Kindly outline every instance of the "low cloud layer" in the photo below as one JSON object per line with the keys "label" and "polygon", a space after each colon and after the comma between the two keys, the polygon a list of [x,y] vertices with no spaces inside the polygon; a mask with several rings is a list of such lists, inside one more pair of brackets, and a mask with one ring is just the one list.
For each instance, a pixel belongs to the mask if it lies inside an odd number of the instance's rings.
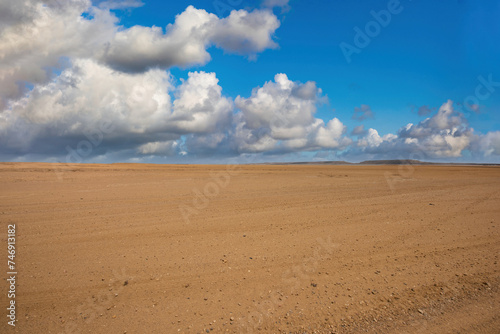
{"label": "low cloud layer", "polygon": [[191,72],[188,79],[175,88],[172,83],[173,79],[167,72],[157,69],[137,75],[115,71],[91,60],[75,60],[74,66],[64,71],[50,83],[38,86],[25,97],[13,104],[11,109],[3,111],[0,118],[0,135],[4,151],[18,152],[22,154],[57,152],[65,151],[67,147],[76,147],[79,141],[95,133],[104,122],[114,129],[106,134],[106,139],[100,146],[100,150],[108,150],[138,147],[137,152],[141,154],[163,154],[173,147],[172,141],[178,140],[184,134],[204,134],[211,133],[222,127],[229,127],[232,110],[232,101],[222,96],[220,87],[214,73]]}
{"label": "low cloud layer", "polygon": [[407,158],[412,155],[427,159],[452,158],[460,158],[465,150],[471,150],[475,153],[482,153],[486,155],[498,154],[499,142],[498,132],[491,132],[485,135],[474,134],[474,130],[470,128],[463,114],[455,110],[453,101],[449,100],[441,106],[436,114],[417,124],[410,123],[403,127],[395,134],[378,135],[377,130],[370,128],[367,135],[357,141],[357,148],[353,149],[353,153],[364,153],[377,155]]}

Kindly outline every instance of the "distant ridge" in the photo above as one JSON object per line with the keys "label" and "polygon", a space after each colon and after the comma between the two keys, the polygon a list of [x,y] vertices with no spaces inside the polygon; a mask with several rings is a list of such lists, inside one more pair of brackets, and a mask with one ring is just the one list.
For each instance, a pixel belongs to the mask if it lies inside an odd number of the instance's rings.
{"label": "distant ridge", "polygon": [[262,163],[258,163],[256,164],[271,165],[319,165],[317,164],[324,165],[351,165],[356,163],[354,163],[343,161],[317,161],[311,162],[305,161],[303,162],[290,162]]}
{"label": "distant ridge", "polygon": [[353,163],[344,161],[334,161],[296,162],[256,163],[259,165],[455,165],[457,166],[468,165],[499,166],[500,164],[494,163],[471,163],[465,162],[461,163],[445,162],[427,162],[418,160],[410,159],[395,159],[391,160],[368,160],[357,163]]}
{"label": "distant ridge", "polygon": [[422,162],[418,160],[408,159],[396,159],[394,160],[369,160],[361,162],[359,164],[380,165],[390,165],[411,164],[418,164],[423,165],[432,164],[434,163],[426,162]]}
{"label": "distant ridge", "polygon": [[434,164],[427,162],[422,162],[418,160],[406,159],[394,160],[371,160],[363,161],[358,163],[354,163],[345,161],[314,161],[292,162],[281,162],[259,163],[255,163],[258,165],[360,165],[358,164],[365,165],[391,165],[414,164],[421,164],[419,165]]}

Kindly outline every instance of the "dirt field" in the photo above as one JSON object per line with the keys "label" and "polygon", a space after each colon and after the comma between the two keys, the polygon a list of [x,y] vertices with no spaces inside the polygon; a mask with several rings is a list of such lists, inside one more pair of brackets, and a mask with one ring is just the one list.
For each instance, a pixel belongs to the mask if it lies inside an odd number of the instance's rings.
{"label": "dirt field", "polygon": [[[500,247],[500,168],[482,166],[320,166],[308,165],[276,166],[270,165],[236,166],[132,165],[66,165],[2,163],[0,167],[0,268],[2,272],[0,333],[254,333],[258,332],[275,333],[500,333],[499,255]],[[16,327],[8,326],[7,228],[9,224],[16,224]]]}

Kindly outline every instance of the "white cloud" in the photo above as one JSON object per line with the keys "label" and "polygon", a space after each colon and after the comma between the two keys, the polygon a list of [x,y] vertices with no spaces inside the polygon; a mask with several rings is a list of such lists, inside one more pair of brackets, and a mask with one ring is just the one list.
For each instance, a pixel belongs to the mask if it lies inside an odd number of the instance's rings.
{"label": "white cloud", "polygon": [[115,130],[107,137],[118,138],[122,135],[143,134],[147,132],[158,132],[164,125],[164,115],[170,111],[171,105],[169,92],[173,87],[168,73],[158,70],[152,70],[138,76],[113,71],[90,60],[75,60],[73,67],[65,70],[61,75],[48,84],[38,85],[25,97],[12,104],[12,108],[2,113],[0,135],[5,138],[14,138],[18,136],[13,129],[14,125],[27,133],[11,143],[18,145],[25,150],[36,150],[36,146],[46,140],[54,140],[63,143],[73,137],[83,136],[84,131],[90,131],[99,128],[101,122],[111,122]]}
{"label": "white cloud", "polygon": [[185,11],[177,16],[174,23],[167,26],[165,34],[161,27],[152,27],[136,26],[117,32],[102,51],[99,57],[103,62],[116,69],[133,72],[142,72],[151,67],[159,67],[166,68],[176,65],[185,66],[195,64],[204,64],[210,60],[210,56],[206,49],[210,42],[208,38],[211,28],[219,19],[213,14],[189,6]]}
{"label": "white cloud", "polygon": [[429,156],[437,158],[442,157],[460,157],[463,151],[468,148],[473,136],[473,129],[469,128],[467,123],[462,114],[454,110],[453,103],[450,99],[441,106],[436,115],[421,122],[417,125],[409,124],[401,129],[398,134],[400,138],[413,139],[418,139],[420,150],[426,152]]}
{"label": "white cloud", "polygon": [[264,10],[256,10],[249,12],[242,10],[232,11],[228,17],[221,19],[215,23],[209,34],[209,39],[218,46],[228,51],[243,54],[252,54],[263,51],[269,48],[275,48],[277,45],[272,38],[275,31],[280,26],[280,22],[272,12]]}
{"label": "white cloud", "polygon": [[237,122],[233,136],[237,146],[237,150],[241,152],[258,152],[278,150],[290,151],[328,148],[329,149],[339,149],[350,143],[349,139],[341,136],[345,133],[345,126],[337,119],[330,120],[326,126],[323,121],[314,117],[317,104],[323,101],[321,89],[317,88],[315,82],[308,82],[304,84],[290,81],[285,74],[277,74],[273,81],[267,82],[261,87],[254,89],[251,96],[247,98],[237,97],[234,104],[242,111],[235,119]]}
{"label": "white cloud", "polygon": [[167,26],[165,34],[161,27],[150,27],[136,26],[117,32],[113,38],[99,56],[102,61],[114,68],[125,71],[140,72],[152,67],[168,68],[174,66],[184,66],[207,63],[210,59],[210,55],[207,51],[208,47],[213,44],[227,51],[242,54],[252,54],[277,46],[272,39],[274,33],[280,24],[275,15],[267,11],[255,10],[250,13],[244,10],[232,11],[228,17],[220,19],[214,14],[189,6],[185,11],[177,16],[174,23]]}
{"label": "white cloud", "polygon": [[437,114],[421,122],[417,125],[410,123],[400,129],[397,135],[393,134],[388,134],[382,137],[378,133],[375,129],[369,129],[368,134],[359,140],[357,144],[364,152],[373,154],[392,155],[400,154],[407,155],[415,152],[419,152],[429,158],[452,158],[460,157],[465,149],[469,149],[473,136],[473,129],[468,127],[467,123],[462,114],[454,110],[453,106],[453,102],[449,100],[441,106]]}
{"label": "white cloud", "polygon": [[[238,96],[235,100],[224,96],[215,73],[193,72],[178,86],[166,69],[173,66],[203,65],[210,60],[209,48],[214,45],[228,52],[252,56],[267,49],[277,47],[272,37],[281,24],[271,9],[275,7],[288,8],[287,0],[267,0],[262,3],[267,9],[249,11],[243,10],[233,11],[225,19],[189,5],[167,28],[136,26],[124,29],[110,10],[136,7],[143,4],[137,0],[109,0],[95,6],[88,0],[20,0],[0,2],[0,154],[18,159],[30,154],[49,157],[65,155],[68,149],[92,145],[88,156],[128,158],[139,154],[143,162],[155,156],[220,154],[233,155],[248,152],[277,153],[322,150],[348,151],[352,153],[391,155],[420,151],[433,158],[460,157],[465,150],[482,153],[486,156],[500,156],[500,131],[475,135],[462,114],[454,110],[451,100],[444,104],[435,115],[417,124],[409,124],[394,134],[379,135],[376,129],[364,130],[363,126],[356,127],[352,133],[359,138],[355,145],[345,136],[346,128],[339,118],[324,120],[315,117],[317,107],[327,99],[313,80],[303,83],[290,81],[286,74],[277,74],[272,81],[254,89],[249,97]],[[354,118],[360,120],[374,117],[369,105],[362,105],[354,111]],[[429,114],[428,108],[419,113]]]}
{"label": "white cloud", "polygon": [[269,10],[255,10],[250,13],[244,10],[234,11],[227,17],[220,19],[215,15],[191,6],[177,16],[175,22],[167,26],[166,31],[158,27],[134,26],[128,29],[118,26],[118,20],[109,9],[113,9],[140,5],[140,1],[109,1],[101,3],[100,7],[93,6],[89,0],[45,1],[21,0],[0,3],[0,78],[0,109],[5,108],[9,100],[14,100],[22,96],[26,91],[26,84],[44,84],[50,80],[54,69],[68,67],[74,59],[81,58],[97,60],[116,70],[128,72],[142,72],[158,67],[165,69],[174,66],[186,66],[196,64],[204,64],[210,60],[210,55],[207,50],[213,44],[229,52],[253,55],[266,49],[277,47],[272,36],[281,23]]}
{"label": "white cloud", "polygon": [[383,139],[379,136],[378,131],[372,128],[370,128],[366,136],[358,141],[358,146],[363,147],[376,147],[380,145],[383,141]]}
{"label": "white cloud", "polygon": [[230,119],[232,111],[232,101],[222,96],[222,88],[218,84],[218,80],[214,73],[196,72],[190,72],[187,80],[181,84],[177,91],[172,113],[169,118],[169,128],[173,131],[185,133],[211,133],[221,128],[227,128],[230,123]]}
{"label": "white cloud", "polygon": [[159,142],[160,141],[153,142],[149,142],[145,144],[139,146],[137,150],[139,154],[148,155],[166,155],[171,156],[175,154],[178,146],[178,142],[173,140],[169,141]]}
{"label": "white cloud", "polygon": [[[62,57],[69,59],[76,57],[91,57],[96,49],[101,47],[107,41],[111,39],[116,29],[117,19],[107,11],[91,7],[90,1],[76,0],[54,2],[26,1],[9,1],[1,6],[8,7],[1,9],[16,13],[6,26],[3,26],[0,35],[0,109],[6,106],[8,99],[16,99],[24,93],[24,85],[19,83],[43,84],[50,79],[52,68],[61,66]],[[80,14],[90,10],[94,16],[91,20],[83,18]]]}
{"label": "white cloud", "polygon": [[[158,69],[135,75],[114,71],[91,60],[76,60],[74,67],[66,70],[58,77],[46,85],[39,85],[24,98],[13,104],[12,108],[0,114],[0,138],[4,144],[1,151],[6,152],[60,154],[66,152],[67,145],[73,148],[80,142],[94,136],[101,137],[97,146],[102,150],[108,149],[115,151],[137,147],[139,154],[173,154],[177,146],[174,142],[180,138],[183,133],[208,134],[231,123],[232,102],[223,96],[214,73],[197,72],[189,73],[189,78],[176,88],[172,83],[172,79],[168,73]],[[106,133],[98,132],[103,123],[111,123],[113,130]],[[175,95],[175,101],[171,101],[171,92]]]}
{"label": "white cloud", "polygon": [[383,143],[391,143],[397,139],[397,136],[393,134],[387,134],[381,137],[376,129],[370,128],[367,132],[366,136],[358,140],[358,141],[357,145],[361,147],[366,147],[371,148],[378,147]]}
{"label": "white cloud", "polygon": [[346,130],[346,128],[339,119],[335,118],[327,123],[326,127],[322,126],[323,124],[317,128],[316,140],[315,142],[319,147],[324,148],[329,148],[333,149],[348,146],[351,142],[350,138],[342,137]]}
{"label": "white cloud", "polygon": [[500,156],[500,131],[493,131],[495,132],[490,132],[484,135],[480,135],[475,139],[476,143],[475,144],[479,146],[478,149],[479,151],[483,152],[486,157],[494,155]]}

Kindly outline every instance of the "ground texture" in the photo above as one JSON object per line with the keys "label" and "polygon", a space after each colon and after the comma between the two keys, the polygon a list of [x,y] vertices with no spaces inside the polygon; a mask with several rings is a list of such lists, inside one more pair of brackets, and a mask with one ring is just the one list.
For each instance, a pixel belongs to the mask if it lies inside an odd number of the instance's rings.
{"label": "ground texture", "polygon": [[[258,333],[500,333],[499,255],[500,247],[500,168],[488,166],[355,166],[275,165],[219,166],[146,165],[63,165],[19,163],[1,163],[0,168],[0,252],[2,268],[0,333]],[[16,327],[7,326],[7,224],[16,224]]]}

